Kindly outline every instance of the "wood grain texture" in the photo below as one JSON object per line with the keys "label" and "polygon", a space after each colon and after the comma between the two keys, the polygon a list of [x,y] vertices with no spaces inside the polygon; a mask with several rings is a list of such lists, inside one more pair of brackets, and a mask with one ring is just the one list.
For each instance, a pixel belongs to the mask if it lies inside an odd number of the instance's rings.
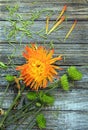
{"label": "wood grain texture", "polygon": [[[47,120],[47,129],[44,130],[66,130],[64,129],[69,130],[69,129],[72,130],[80,130],[84,129],[82,130],[87,130],[88,128],[87,124],[88,116],[87,117],[88,113],[87,112],[73,111],[60,111],[58,114],[58,111],[47,111],[49,112],[44,112],[45,116]],[[22,130],[27,122],[23,125],[19,125],[19,128],[16,130]],[[14,128],[14,125],[13,127],[9,127],[7,130],[11,129],[14,130],[11,128]],[[36,128],[31,129],[34,130],[39,130],[39,129],[35,127]],[[28,130],[30,129],[25,129]]]}
{"label": "wood grain texture", "polygon": [[[72,86],[74,87],[72,88],[76,88],[80,89],[78,88],[82,89],[80,88],[84,89],[88,89],[88,66],[77,66],[78,69],[83,73],[83,77],[82,80],[78,81],[75,81]],[[3,92],[8,83],[5,79],[6,75],[10,73],[10,74],[14,76],[15,75],[17,75],[17,72],[14,67],[14,70],[13,67],[10,66],[7,70],[4,70],[0,69],[0,84],[2,87],[1,89],[0,87],[0,91]],[[62,76],[65,72],[66,74],[66,71],[69,66],[61,66],[60,64],[61,69],[62,68],[64,69],[61,71],[59,71],[59,76]]]}
{"label": "wood grain texture", "polygon": [[[36,12],[44,10],[48,10],[48,11],[47,13],[47,11],[44,12],[38,20],[45,20],[47,14],[49,11],[54,13],[53,14],[51,18],[49,19],[54,20],[55,20],[57,16],[61,11],[63,7],[63,5],[67,4],[65,5],[67,5],[67,10],[65,15],[66,15],[69,20],[73,19],[86,20],[88,19],[88,3],[85,2],[84,4],[83,0],[81,1],[83,2],[79,2],[77,3],[76,1],[72,3],[73,2],[60,1],[62,2],[56,1],[52,1],[54,2],[49,1],[37,1],[33,3],[33,2],[26,1],[18,2],[19,6],[19,8],[18,13],[22,15],[20,16],[23,16],[23,19],[26,20],[30,18],[32,12]],[[12,7],[17,3],[14,1],[9,2],[11,3],[7,2],[7,3],[2,2],[1,6],[1,10],[0,19],[2,20],[6,20],[8,17],[8,11],[6,9],[7,5],[11,6]],[[42,2],[42,4],[40,3]]]}
{"label": "wood grain texture", "polygon": [[[43,21],[35,21],[34,25],[31,27],[27,29],[32,33],[32,38],[25,36],[21,39],[21,34],[20,31],[18,34],[17,32],[16,41],[19,42],[20,42],[20,40],[25,43],[34,42],[42,43],[43,41],[43,43],[46,42],[46,43],[52,41],[54,41],[54,43],[79,43],[77,44],[82,43],[88,43],[88,22],[84,21],[78,21],[78,22],[75,28],[69,37],[65,42],[64,39],[67,33],[71,27],[73,23],[73,21],[70,21],[62,23],[63,28],[56,30],[58,31],[53,31],[50,35],[46,35],[47,38],[40,37],[39,35],[35,34],[35,33],[40,31],[41,30],[45,28],[45,22]],[[0,38],[0,42],[5,42],[7,41],[5,32],[4,29],[6,25],[7,27],[8,32],[11,27],[9,24],[9,22],[3,21],[5,22],[1,21],[0,22],[0,26],[1,24],[0,31],[1,32],[0,36],[1,34]],[[54,22],[52,21],[51,21],[49,26],[49,30],[50,30]],[[14,42],[14,39],[10,40],[13,42]],[[43,35],[43,33],[40,34]]]}
{"label": "wood grain texture", "polygon": [[[47,107],[44,109],[43,110],[49,111],[47,110],[51,110],[55,111],[53,110],[62,111],[87,111],[88,109],[88,101],[87,103],[88,95],[88,89],[87,87],[84,91],[84,88],[79,89],[81,88],[76,89],[75,85],[73,90],[72,88],[71,90],[67,92],[63,91],[58,87],[57,92],[56,94],[56,90],[55,90],[51,92],[52,94],[55,98],[55,102],[53,106]],[[9,107],[12,102],[14,93],[11,89],[13,88],[10,88],[10,89],[6,95],[6,96],[5,100],[3,104],[3,108],[8,108],[8,105]],[[1,96],[3,93],[3,90],[0,94]],[[23,94],[24,95],[26,94],[26,90]],[[0,95],[0,99],[1,97]]]}
{"label": "wood grain texture", "polygon": [[[71,112],[66,111],[58,113],[61,115],[59,116],[58,114],[58,119],[53,117],[56,115],[57,117],[56,113],[57,115],[57,111],[49,111],[46,113],[44,113],[47,119],[47,129],[44,130],[66,130],[64,129],[69,130],[83,130],[81,129],[86,130],[88,129],[87,123],[88,117],[87,115],[88,113],[84,112],[85,113],[79,112],[71,111],[73,112],[69,111]],[[24,126],[24,125],[19,128],[16,130],[22,130]],[[34,130],[38,130],[37,128],[33,128],[35,129],[31,129]],[[11,126],[10,128],[6,129],[8,130],[12,128]],[[52,115],[54,116],[49,116]],[[25,129],[28,130],[30,129]]]}
{"label": "wood grain texture", "polygon": [[[73,89],[73,90],[69,92],[65,92],[58,90],[58,93],[55,92],[57,91],[53,91],[53,95],[55,96],[55,102],[53,106],[51,107],[46,107],[43,111],[44,114],[47,120],[47,130],[57,130],[62,129],[60,130],[68,129],[72,130],[74,129],[78,130],[79,128],[79,130],[83,129],[86,130],[88,127],[87,120],[88,122],[88,101],[87,103],[88,95],[88,90],[80,89],[82,90],[78,89]],[[13,93],[9,92],[7,95],[7,97],[5,101],[4,102],[3,107],[8,108],[8,107],[12,101],[13,97]],[[18,130],[19,130],[24,128],[21,128],[28,124],[28,120],[26,121],[20,126],[19,126]],[[11,128],[9,128],[6,130],[10,129],[12,130],[12,125]],[[36,130],[36,126],[33,130],[35,129]],[[9,99],[9,103],[8,101]],[[14,126],[13,127],[14,129]]]}
{"label": "wood grain texture", "polygon": [[[61,65],[83,65],[87,66],[88,64],[88,44],[78,44],[80,43],[76,44],[72,43],[67,45],[66,43],[64,44],[60,44],[56,43],[58,44],[54,44],[55,52],[54,56],[63,55],[64,58],[65,56],[65,61],[63,57],[63,60],[60,62],[58,63]],[[24,44],[20,45],[18,44],[14,44],[15,48],[16,46],[16,51],[13,49],[15,49],[12,45],[3,43],[1,44],[0,45],[0,50],[1,54],[0,57],[0,61],[5,62],[3,63],[7,63],[9,62],[8,57],[9,55],[10,57],[13,53],[14,57],[13,55],[12,59],[15,65],[19,64],[19,65],[25,62],[24,58],[22,57],[22,53],[24,50],[24,46],[25,46]],[[48,48],[49,48],[49,44],[48,43],[44,45],[46,46]],[[43,45],[43,44],[40,43],[40,45]]]}
{"label": "wood grain texture", "polygon": [[[44,130],[87,130],[88,128],[88,0],[36,0],[38,1],[32,0],[0,0],[0,61],[4,62],[5,64],[9,65],[8,69],[5,70],[0,68],[0,101],[2,97],[6,87],[8,83],[5,79],[6,74],[17,75],[18,73],[15,69],[16,66],[25,63],[25,61],[23,57],[22,58],[22,53],[26,45],[31,42],[36,42],[40,45],[43,45],[44,41],[46,47],[49,48],[50,44],[49,45],[50,41],[53,41],[55,50],[55,52],[54,56],[55,56],[62,54],[63,56],[63,60],[59,63],[55,63],[58,65],[64,69],[64,70],[60,71],[59,74],[60,76],[63,75],[66,70],[69,66],[74,65],[83,73],[83,78],[79,81],[75,81],[73,85],[68,92],[62,91],[61,87],[51,92],[55,97],[55,102],[53,106],[51,107],[46,107],[46,108],[42,110],[47,120],[47,128]],[[5,26],[7,26],[7,28],[8,32],[11,27],[10,23],[7,20],[9,16],[8,15],[8,11],[6,10],[6,6],[8,5],[12,7],[16,4],[20,5],[19,6],[19,9],[17,13],[21,15],[22,16],[24,21],[29,19],[31,16],[32,12],[37,12],[43,10],[48,10],[44,12],[43,12],[41,16],[37,19],[35,20],[34,25],[30,28],[27,28],[33,32],[31,33],[39,31],[43,28],[45,28],[46,17],[47,13],[48,15],[51,11],[53,14],[50,19],[49,28],[50,29],[55,21],[58,15],[62,9],[65,4],[67,5],[67,10],[65,14],[67,17],[68,21],[66,21],[62,23],[63,29],[60,29],[48,35],[46,39],[37,35],[33,34],[32,38],[27,38],[29,37],[24,36],[22,40],[22,45],[20,45],[20,39],[21,33],[16,36],[16,42],[18,43],[14,43],[14,39],[11,39],[12,44],[9,44],[6,38],[4,31]],[[14,85],[12,85],[9,89],[3,104],[3,108],[8,109],[12,102],[14,97]],[[71,26],[72,26],[74,19],[77,19],[77,24],[75,28],[69,37],[65,42],[64,40],[65,36]],[[22,124],[18,124],[19,126],[18,130],[23,130],[25,125],[29,123],[26,121]],[[15,125],[15,123],[13,126],[6,128],[6,130],[13,130]],[[39,130],[36,126],[31,130]],[[26,89],[24,93],[23,95],[27,94],[26,93]],[[14,17],[12,21],[16,20]],[[10,56],[13,56],[9,59],[9,58]],[[27,129],[25,130],[29,130],[31,129]]]}

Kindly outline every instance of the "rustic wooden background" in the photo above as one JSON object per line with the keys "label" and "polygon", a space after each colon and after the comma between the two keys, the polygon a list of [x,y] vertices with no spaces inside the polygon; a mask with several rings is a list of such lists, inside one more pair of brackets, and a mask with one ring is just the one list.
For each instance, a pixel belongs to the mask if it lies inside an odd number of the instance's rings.
{"label": "rustic wooden background", "polygon": [[[55,55],[62,54],[65,56],[65,61],[60,64],[61,67],[65,70],[59,73],[62,75],[66,69],[67,68],[71,65],[75,65],[83,74],[83,77],[81,81],[76,81],[73,86],[69,92],[64,92],[60,90],[56,91],[53,92],[56,98],[54,106],[45,109],[44,112],[47,119],[47,126],[46,130],[87,130],[88,128],[88,0],[17,0],[0,0],[0,61],[4,62],[6,65],[8,62],[8,56],[12,54],[14,50],[13,46],[9,45],[3,33],[4,32],[4,28],[5,26],[10,27],[9,23],[7,20],[8,14],[7,16],[6,6],[8,5],[12,6],[16,4],[16,3],[19,4],[19,15],[20,13],[23,17],[25,21],[26,20],[30,17],[30,10],[35,10],[37,11],[43,9],[50,9],[54,11],[54,15],[51,18],[50,24],[52,25],[54,21],[55,21],[58,14],[66,3],[67,7],[67,11],[66,14],[68,18],[67,24],[65,21],[63,24],[65,28],[59,31],[54,32],[50,35],[45,40],[36,36],[36,37],[30,39],[30,41],[29,41],[24,37],[22,45],[19,48],[19,35],[17,38],[17,43],[14,43],[17,49],[15,54],[13,58],[13,64],[16,65],[24,63],[24,61],[21,55],[21,54],[23,50],[23,46],[31,41],[41,43],[45,41],[46,45],[52,40],[53,40],[55,49]],[[6,70],[0,69],[0,100],[1,98],[4,90],[7,84],[5,80],[5,75],[11,73],[9,74],[15,75],[18,73],[9,64],[9,68]],[[46,17],[42,15],[38,20],[36,20],[34,25],[33,26],[33,30],[39,30],[46,26],[45,25]],[[64,42],[63,43],[63,38],[64,38],[67,31],[68,31],[74,20],[75,19],[77,19],[77,25],[76,27],[68,39]],[[9,90],[9,91],[3,105],[3,108],[8,108],[10,105],[12,101],[13,97],[13,90]],[[23,125],[19,126],[19,130],[22,130]],[[8,128],[5,130],[12,130],[12,128]],[[61,38],[62,42],[58,39]]]}

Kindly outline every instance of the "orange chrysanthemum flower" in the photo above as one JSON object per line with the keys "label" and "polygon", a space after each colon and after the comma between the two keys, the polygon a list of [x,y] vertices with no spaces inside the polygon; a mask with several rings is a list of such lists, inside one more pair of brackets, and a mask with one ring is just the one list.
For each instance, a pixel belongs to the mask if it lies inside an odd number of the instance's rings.
{"label": "orange chrysanthemum flower", "polygon": [[57,75],[56,69],[60,69],[59,66],[54,65],[53,63],[57,61],[63,59],[61,58],[63,57],[59,56],[55,58],[52,58],[52,56],[54,52],[54,50],[47,50],[42,46],[37,47],[35,44],[32,44],[32,47],[30,47],[26,46],[25,48],[25,52],[23,52],[24,59],[25,57],[27,61],[26,64],[22,65],[23,66],[18,66],[16,69],[21,71],[21,78],[23,78],[24,83],[32,89],[34,90],[38,90],[40,88],[46,88],[48,81],[52,82],[54,77]]}

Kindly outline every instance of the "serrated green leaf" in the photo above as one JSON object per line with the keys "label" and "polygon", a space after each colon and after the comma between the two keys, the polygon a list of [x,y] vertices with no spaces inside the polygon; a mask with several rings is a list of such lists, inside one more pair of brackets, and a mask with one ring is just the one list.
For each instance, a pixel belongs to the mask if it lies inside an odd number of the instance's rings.
{"label": "serrated green leaf", "polygon": [[66,74],[64,74],[61,78],[60,82],[61,80],[61,87],[64,88],[62,89],[66,91],[69,90],[69,85],[68,78]]}
{"label": "serrated green leaf", "polygon": [[41,95],[40,93],[40,101],[45,104],[48,105],[52,105],[54,102],[54,97],[48,94],[46,94],[42,93]]}
{"label": "serrated green leaf", "polygon": [[6,75],[5,79],[9,82],[13,82],[14,80],[14,76],[7,74],[9,75]]}
{"label": "serrated green leaf", "polygon": [[26,95],[29,100],[35,100],[37,97],[37,93],[35,92],[28,92],[30,93],[26,93],[28,94]]}
{"label": "serrated green leaf", "polygon": [[37,114],[36,121],[36,122],[39,128],[41,129],[46,128],[46,120],[43,114],[39,114],[38,116]]}
{"label": "serrated green leaf", "polygon": [[67,72],[70,79],[75,80],[81,80],[82,78],[82,73],[74,66],[72,66],[68,68]]}

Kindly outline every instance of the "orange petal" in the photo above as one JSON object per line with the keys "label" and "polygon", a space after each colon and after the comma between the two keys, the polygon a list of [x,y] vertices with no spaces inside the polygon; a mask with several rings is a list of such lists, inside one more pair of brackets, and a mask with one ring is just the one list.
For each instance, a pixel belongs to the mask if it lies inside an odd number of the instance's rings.
{"label": "orange petal", "polygon": [[46,35],[48,33],[48,29],[49,23],[49,17],[47,15],[46,22]]}
{"label": "orange petal", "polygon": [[35,81],[33,81],[30,86],[30,88],[33,88],[35,84]]}
{"label": "orange petal", "polygon": [[48,33],[49,34],[53,31],[65,20],[65,16],[62,16],[60,20],[58,21],[57,22],[51,29]]}
{"label": "orange petal", "polygon": [[19,78],[18,78],[14,76],[14,80],[15,80],[17,86],[16,86],[19,91],[21,87],[20,88]]}
{"label": "orange petal", "polygon": [[56,21],[59,20],[66,10],[67,9],[67,5],[65,5],[62,10],[59,16],[58,16]]}
{"label": "orange petal", "polygon": [[50,64],[51,64],[59,60],[62,60],[62,57],[60,56],[58,57],[56,57],[50,60]]}
{"label": "orange petal", "polygon": [[53,74],[57,75],[57,71],[56,70],[52,68],[51,70],[52,74]]}
{"label": "orange petal", "polygon": [[50,50],[50,51],[47,56],[47,60],[48,59],[52,58],[53,52],[54,54],[54,49]]}
{"label": "orange petal", "polygon": [[43,81],[43,88],[46,88],[47,84],[47,80],[45,78]]}
{"label": "orange petal", "polygon": [[77,22],[77,20],[75,20],[72,26],[68,32],[65,37],[65,41],[67,39],[75,27]]}
{"label": "orange petal", "polygon": [[53,80],[52,74],[51,73],[48,77],[48,79],[51,83]]}

